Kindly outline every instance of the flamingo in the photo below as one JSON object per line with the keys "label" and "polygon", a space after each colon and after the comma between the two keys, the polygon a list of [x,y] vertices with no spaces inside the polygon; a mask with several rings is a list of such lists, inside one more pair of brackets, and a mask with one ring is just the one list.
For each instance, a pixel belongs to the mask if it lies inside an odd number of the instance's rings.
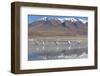
{"label": "flamingo", "polygon": [[36,39],[35,44],[36,45],[38,45],[38,41]]}
{"label": "flamingo", "polygon": [[70,41],[66,41],[68,45],[71,45],[71,42]]}
{"label": "flamingo", "polygon": [[42,41],[43,43],[43,45],[45,45],[44,41]]}

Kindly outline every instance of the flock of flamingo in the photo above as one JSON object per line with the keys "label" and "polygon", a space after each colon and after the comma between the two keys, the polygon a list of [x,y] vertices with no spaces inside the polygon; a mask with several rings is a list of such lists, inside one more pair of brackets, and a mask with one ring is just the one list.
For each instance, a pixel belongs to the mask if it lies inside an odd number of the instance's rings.
{"label": "flock of flamingo", "polygon": [[51,41],[47,40],[39,40],[33,39],[29,39],[30,42],[32,42],[32,44],[37,45],[44,45],[42,46],[47,45],[51,43],[52,44],[58,45],[63,44],[68,45],[72,45],[75,44],[73,45],[79,44],[82,42],[79,40],[62,40],[64,41],[60,40],[55,40]]}

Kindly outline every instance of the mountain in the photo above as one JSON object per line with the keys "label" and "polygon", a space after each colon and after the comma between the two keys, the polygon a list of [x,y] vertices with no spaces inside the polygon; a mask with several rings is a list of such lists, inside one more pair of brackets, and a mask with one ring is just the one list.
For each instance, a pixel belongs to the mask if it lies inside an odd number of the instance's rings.
{"label": "mountain", "polygon": [[36,36],[80,36],[84,35],[87,36],[88,26],[88,22],[86,20],[74,18],[50,18],[44,17],[40,19],[29,24],[28,27],[28,33],[29,37]]}

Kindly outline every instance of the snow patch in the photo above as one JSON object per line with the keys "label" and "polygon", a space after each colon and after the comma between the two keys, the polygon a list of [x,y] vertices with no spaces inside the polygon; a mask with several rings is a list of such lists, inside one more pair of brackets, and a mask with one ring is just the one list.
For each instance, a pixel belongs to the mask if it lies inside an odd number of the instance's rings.
{"label": "snow patch", "polygon": [[80,21],[85,24],[86,24],[87,21],[82,19],[79,19],[79,21]]}
{"label": "snow patch", "polygon": [[64,21],[68,21],[75,22],[80,21],[84,24],[86,24],[87,21],[83,19],[71,18],[52,18],[44,17],[38,20],[45,20],[43,21],[52,20],[59,20],[62,24]]}

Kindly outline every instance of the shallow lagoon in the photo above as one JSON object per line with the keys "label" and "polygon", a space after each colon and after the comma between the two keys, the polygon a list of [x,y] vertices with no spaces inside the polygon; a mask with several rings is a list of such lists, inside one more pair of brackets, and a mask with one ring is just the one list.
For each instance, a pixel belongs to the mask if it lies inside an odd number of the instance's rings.
{"label": "shallow lagoon", "polygon": [[88,52],[87,41],[83,41],[79,40],[77,40],[81,42],[80,43],[76,43],[78,42],[74,40],[75,41],[71,42],[71,44],[66,43],[66,41],[59,41],[59,44],[55,44],[57,43],[53,41],[44,41],[46,42],[41,41],[43,42],[39,41],[38,40],[39,44],[37,44],[33,41],[28,40],[28,59],[29,61],[36,60],[46,60],[61,59],[72,59],[87,58],[88,56]]}

